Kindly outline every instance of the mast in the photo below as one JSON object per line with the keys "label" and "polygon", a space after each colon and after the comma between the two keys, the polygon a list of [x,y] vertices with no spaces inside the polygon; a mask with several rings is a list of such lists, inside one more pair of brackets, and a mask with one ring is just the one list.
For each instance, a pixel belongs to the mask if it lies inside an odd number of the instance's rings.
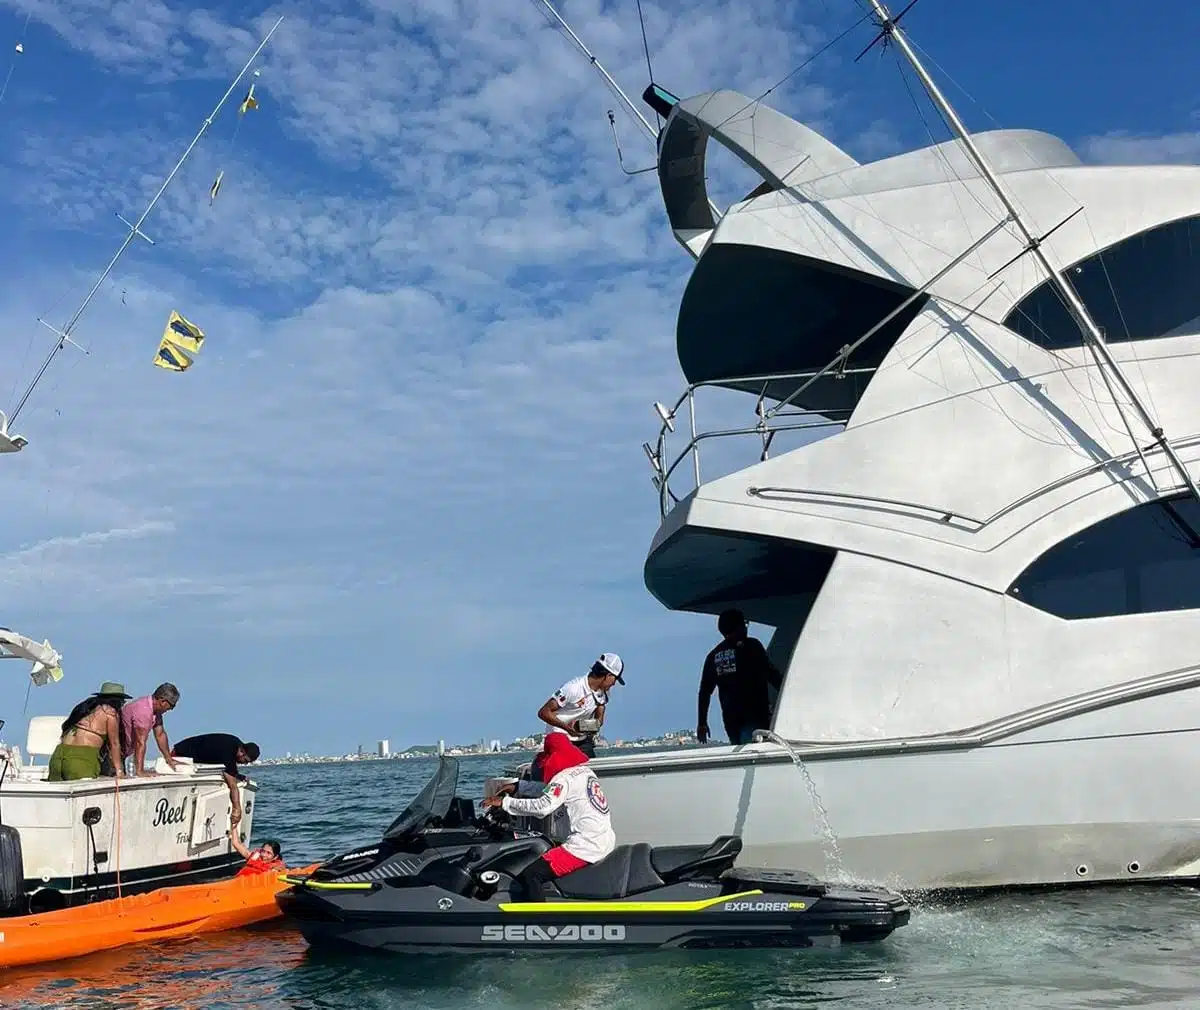
{"label": "mast", "polygon": [[243,77],[265,47],[283,20],[280,16],[229,86],[223,96],[204,121],[201,127],[135,223],[131,225],[126,222],[129,230],[116,252],[65,326],[60,330],[46,324],[59,338],[38,370],[7,421],[14,422],[59,351],[68,343],[72,343],[71,334],[89,304],[135,237],[151,240],[141,231],[141,227],[193,150],[210,126]]}
{"label": "mast", "polygon": [[1031,252],[1049,276],[1093,350],[1116,378],[1150,433],[1181,477],[1193,496],[1200,502],[1200,491],[1161,426],[1151,415],[1108,348],[1105,338],[1074,290],[1044,251],[1041,242],[1028,228],[1014,202],[976,146],[955,111],[934,82],[912,49],[898,24],[881,0],[868,0],[878,20],[881,35],[894,41],[912,66],[933,102],[950,123],[975,166],[1003,204],[1022,234],[1027,244],[1026,251]]}

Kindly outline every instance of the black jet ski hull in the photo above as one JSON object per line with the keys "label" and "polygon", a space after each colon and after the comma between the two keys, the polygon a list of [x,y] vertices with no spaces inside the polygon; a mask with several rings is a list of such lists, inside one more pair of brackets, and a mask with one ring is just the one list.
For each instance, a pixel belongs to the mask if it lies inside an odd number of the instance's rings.
{"label": "black jet ski hull", "polygon": [[804,871],[736,867],[743,844],[739,836],[721,836],[705,844],[655,847],[639,842],[618,845],[603,859],[543,884],[543,901],[531,901],[525,871],[553,846],[552,831],[516,829],[494,808],[480,819],[471,800],[456,796],[457,762],[442,757],[432,778],[377,842],[330,859],[306,876],[287,878],[291,886],[276,896],[277,904],[310,944],[405,952],[613,951],[756,947],[805,947],[820,943],[880,941],[909,920],[909,907],[901,896],[885,889],[830,884]]}
{"label": "black jet ski hull", "polygon": [[397,953],[478,953],[522,951],[574,951],[809,947],[824,944],[880,941],[909,920],[909,908],[902,898],[889,892],[831,888],[816,901],[787,893],[719,894],[695,898],[698,888],[681,885],[650,900],[637,896],[613,902],[546,901],[536,911],[527,903],[490,904],[431,888],[383,888],[362,892],[327,890],[298,885],[278,894],[277,903],[310,945],[368,948]]}

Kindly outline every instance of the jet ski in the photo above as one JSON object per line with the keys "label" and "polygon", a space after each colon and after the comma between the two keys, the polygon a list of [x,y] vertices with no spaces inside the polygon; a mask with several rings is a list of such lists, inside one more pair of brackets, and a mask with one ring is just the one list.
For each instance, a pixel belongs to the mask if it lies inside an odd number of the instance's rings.
{"label": "jet ski", "polygon": [[275,895],[279,907],[312,946],[368,948],[391,952],[488,952],[793,947],[881,940],[909,921],[910,908],[902,896],[884,889],[826,883],[803,871],[734,866],[743,844],[738,836],[723,836],[701,845],[654,847],[640,843],[618,845],[608,858],[547,883],[544,901],[528,902],[517,875],[554,844],[543,832],[517,829],[508,815],[494,808],[477,817],[472,799],[457,797],[458,762],[444,756],[427,785],[375,843],[338,855],[309,873],[285,876],[288,887]]}

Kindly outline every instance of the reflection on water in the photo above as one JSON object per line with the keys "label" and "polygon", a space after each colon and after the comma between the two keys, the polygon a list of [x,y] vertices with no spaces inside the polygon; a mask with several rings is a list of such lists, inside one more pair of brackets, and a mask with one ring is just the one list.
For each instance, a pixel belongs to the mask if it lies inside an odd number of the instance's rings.
{"label": "reflection on water", "polygon": [[[910,924],[881,944],[805,951],[666,952],[659,954],[437,956],[337,955],[312,951],[286,925],[268,924],[237,932],[113,951],[45,967],[14,969],[0,976],[0,1007],[66,1010],[212,1010],[251,1008],[262,1010],[517,1010],[788,1010],[836,1005],[862,1010],[925,1008],[932,1010],[1093,1010],[1200,1006],[1200,892],[1182,887],[1097,889],[1054,894],[998,896],[947,907],[917,907]],[[312,860],[376,836],[420,786],[431,765],[398,761],[360,765],[265,769],[259,808],[262,831],[283,838],[291,860]],[[495,764],[463,762],[464,788],[478,790]]]}

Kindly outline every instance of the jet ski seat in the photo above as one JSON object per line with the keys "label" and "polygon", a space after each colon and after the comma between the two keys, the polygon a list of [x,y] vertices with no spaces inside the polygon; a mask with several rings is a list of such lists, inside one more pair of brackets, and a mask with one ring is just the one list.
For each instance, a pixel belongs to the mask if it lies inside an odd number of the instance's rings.
{"label": "jet ski seat", "polygon": [[555,879],[554,883],[561,894],[568,898],[599,900],[620,898],[662,886],[666,883],[655,870],[651,858],[653,850],[647,843],[617,846],[605,859]]}
{"label": "jet ski seat", "polygon": [[702,873],[717,876],[732,868],[743,847],[741,838],[737,836],[720,836],[708,845],[654,847],[651,857],[653,867],[666,883],[671,883],[688,879]]}
{"label": "jet ski seat", "polygon": [[608,857],[598,863],[582,868],[555,880],[558,889],[565,897],[598,900],[621,898],[687,879],[701,873],[717,876],[732,866],[742,848],[741,838],[734,836],[720,836],[709,845],[652,847],[644,843],[618,846]]}

